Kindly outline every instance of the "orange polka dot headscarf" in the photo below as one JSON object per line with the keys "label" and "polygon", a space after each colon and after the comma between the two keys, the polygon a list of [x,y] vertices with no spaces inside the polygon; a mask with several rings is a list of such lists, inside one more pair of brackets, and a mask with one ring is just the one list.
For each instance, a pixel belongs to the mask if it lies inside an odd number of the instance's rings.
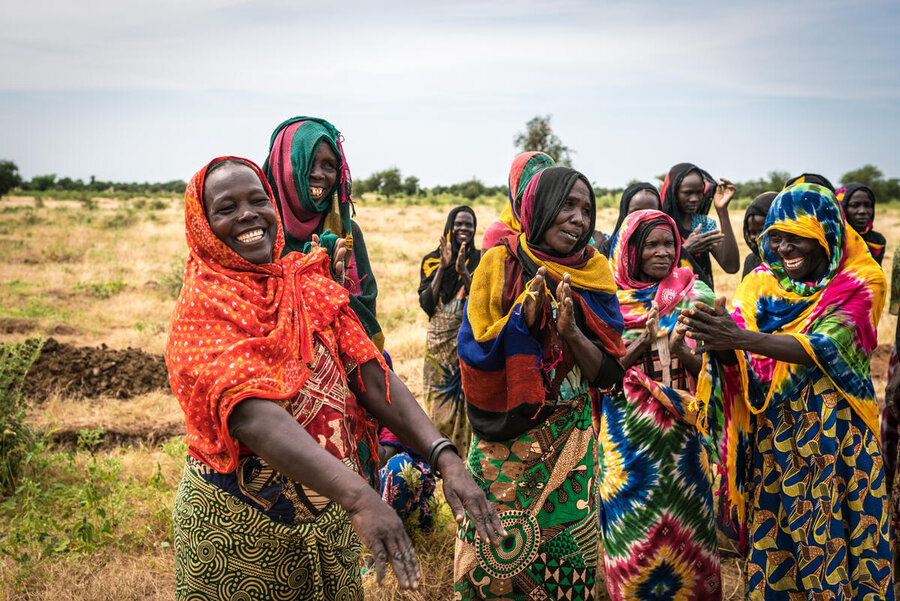
{"label": "orange polka dot headscarf", "polygon": [[[173,314],[165,354],[171,388],[185,414],[189,453],[220,472],[235,470],[239,450],[238,441],[229,435],[227,420],[235,405],[246,398],[286,399],[296,394],[310,374],[307,364],[314,358],[312,337],[316,333],[326,333],[329,339],[339,341],[341,358],[361,364],[381,356],[348,306],[348,292],[329,276],[329,259],[322,249],[307,255],[295,252],[279,259],[285,240],[279,223],[272,263],[256,265],[245,260],[216,237],[208,225],[202,198],[205,175],[212,164],[234,157],[221,157],[212,161],[193,176],[185,192],[185,229],[189,255],[184,273],[183,286]],[[271,200],[273,195],[259,167],[245,159],[237,159],[256,171]]]}

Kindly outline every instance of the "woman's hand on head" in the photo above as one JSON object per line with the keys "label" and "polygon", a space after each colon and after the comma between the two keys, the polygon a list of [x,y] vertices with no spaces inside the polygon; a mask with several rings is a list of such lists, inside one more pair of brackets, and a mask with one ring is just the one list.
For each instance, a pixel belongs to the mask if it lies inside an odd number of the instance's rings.
{"label": "woman's hand on head", "polygon": [[458,274],[464,276],[469,274],[466,261],[466,251],[468,242],[464,241],[461,245],[455,261],[455,269]]}
{"label": "woman's hand on head", "polygon": [[685,336],[697,341],[697,345],[693,352],[695,355],[711,351],[724,351],[741,349],[740,340],[744,330],[738,326],[731,316],[725,309],[725,297],[718,297],[713,308],[701,302],[696,303],[694,308],[683,310],[678,319],[679,324],[687,328]]}
{"label": "woman's hand on head", "polygon": [[439,240],[440,266],[445,269],[449,267],[453,262],[452,247],[449,241],[443,235]]}
{"label": "woman's hand on head", "polygon": [[470,475],[465,469],[461,460],[454,452],[443,451],[438,457],[437,463],[441,474],[444,496],[458,524],[462,523],[467,511],[480,538],[496,547],[500,545],[501,541],[507,534],[494,507],[488,502],[483,491],[479,488]]}
{"label": "woman's hand on head", "polygon": [[524,300],[522,309],[526,324],[529,328],[533,326],[543,306],[544,296],[544,279],[546,275],[546,267],[540,267],[532,281],[529,287]]}
{"label": "woman's hand on head", "polygon": [[383,584],[385,572],[385,567],[388,562],[393,566],[394,572],[401,589],[417,589],[421,573],[413,546],[400,519],[394,510],[380,499],[376,494],[363,494],[354,504],[344,507],[348,512],[352,526],[364,544],[371,550],[375,563],[377,582]]}
{"label": "woman's hand on head", "polygon": [[720,177],[720,183],[717,185],[713,200],[714,206],[717,210],[721,210],[727,208],[729,204],[735,195],[736,191],[736,186],[730,181]]}
{"label": "woman's hand on head", "polygon": [[565,339],[569,339],[577,334],[577,326],[574,319],[574,302],[571,291],[571,276],[567,271],[557,286],[556,295],[558,304],[557,323],[557,329],[560,335]]}

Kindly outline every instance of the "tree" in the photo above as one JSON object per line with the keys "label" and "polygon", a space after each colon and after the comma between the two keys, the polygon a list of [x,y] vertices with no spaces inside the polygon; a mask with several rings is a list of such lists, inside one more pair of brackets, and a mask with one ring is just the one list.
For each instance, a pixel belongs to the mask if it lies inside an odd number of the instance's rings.
{"label": "tree", "polygon": [[868,186],[873,192],[878,201],[887,201],[900,199],[900,182],[897,178],[883,179],[883,175],[882,171],[873,165],[868,164],[846,173],[841,177],[841,182],[844,186],[850,183],[859,183]]}
{"label": "tree", "polygon": [[414,196],[418,192],[419,188],[419,179],[414,176],[409,176],[404,179],[403,186],[403,193],[409,196]]}
{"label": "tree", "polygon": [[45,175],[37,175],[32,178],[30,184],[30,189],[37,191],[46,191],[52,189],[56,182],[56,174],[49,174]]}
{"label": "tree", "polygon": [[403,191],[403,186],[401,180],[401,174],[399,168],[393,167],[380,173],[381,179],[380,192],[385,195],[387,199],[390,199],[391,195],[397,194]]}
{"label": "tree", "polygon": [[544,152],[553,158],[556,164],[571,167],[571,154],[575,152],[563,144],[559,137],[554,134],[550,125],[551,115],[533,117],[526,125],[526,130],[517,134],[513,140],[520,152],[533,151]]}
{"label": "tree", "polygon": [[20,185],[22,181],[18,171],[18,167],[14,162],[7,160],[0,160],[0,197],[7,194],[12,189]]}

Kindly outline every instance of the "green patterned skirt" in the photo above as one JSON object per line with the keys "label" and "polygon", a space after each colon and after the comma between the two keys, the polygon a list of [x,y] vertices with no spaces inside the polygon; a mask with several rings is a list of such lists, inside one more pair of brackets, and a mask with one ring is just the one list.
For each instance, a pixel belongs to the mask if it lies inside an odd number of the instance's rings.
{"label": "green patterned skirt", "polygon": [[465,601],[479,599],[503,599],[519,601],[538,599],[576,599],[590,601],[593,597],[598,561],[599,525],[596,504],[596,455],[590,408],[586,395],[580,395],[573,403],[559,408],[542,424],[511,441],[487,442],[474,436],[467,467],[499,514],[509,534],[497,549],[477,538],[474,527],[467,518],[458,530],[454,570],[456,599]]}
{"label": "green patterned skirt", "polygon": [[176,600],[193,601],[211,600],[234,601],[321,599],[325,600],[354,601],[363,599],[359,560],[361,545],[351,526],[346,512],[334,501],[313,523],[287,524],[274,521],[259,511],[203,479],[190,465],[186,464],[175,502],[173,517],[176,572]]}

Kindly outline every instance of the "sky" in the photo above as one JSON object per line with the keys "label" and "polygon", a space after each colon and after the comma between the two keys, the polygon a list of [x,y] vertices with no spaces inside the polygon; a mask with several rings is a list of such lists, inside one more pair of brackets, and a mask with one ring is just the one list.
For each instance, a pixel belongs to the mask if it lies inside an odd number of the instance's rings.
{"label": "sky", "polygon": [[205,0],[30,0],[5,9],[0,25],[0,159],[13,160],[26,178],[41,174],[119,181],[186,180],[213,157],[232,153],[263,163],[274,127],[291,116],[326,117],[343,133],[351,172],[356,180],[391,166],[418,177],[424,186],[455,183],[475,177],[490,185],[504,184],[516,150],[513,139],[535,115],[551,115],[554,132],[574,151],[573,164],[599,186],[620,187],[635,179],[651,180],[677,162],[694,162],[718,177],[741,181],[763,177],[772,170],[822,173],[836,182],[849,170],[872,163],[890,177],[900,177],[900,3],[892,1],[757,1],[753,2],[585,1],[340,2]]}

